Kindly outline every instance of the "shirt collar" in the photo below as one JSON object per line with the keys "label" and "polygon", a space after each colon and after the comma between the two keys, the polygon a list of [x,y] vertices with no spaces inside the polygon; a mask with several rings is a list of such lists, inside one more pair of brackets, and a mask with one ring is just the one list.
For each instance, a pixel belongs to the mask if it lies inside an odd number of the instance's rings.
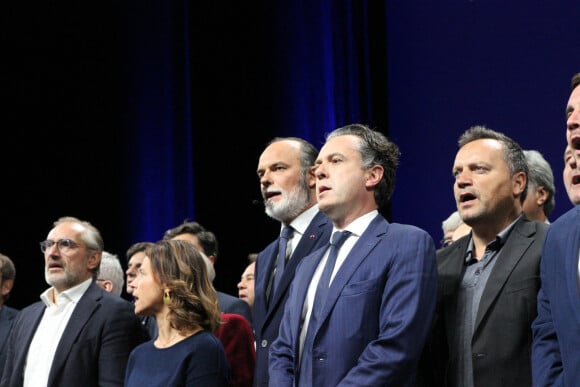
{"label": "shirt collar", "polygon": [[[316,216],[319,211],[318,206],[314,205],[296,217],[290,224],[293,229],[301,235],[303,235],[314,217]],[[285,226],[282,224],[281,229]]]}
{"label": "shirt collar", "polygon": [[353,221],[343,230],[339,230],[335,227],[333,227],[332,235],[336,231],[342,231],[346,230],[351,232],[352,235],[359,237],[367,228],[372,221],[378,214],[378,210],[373,210],[361,216]]}
{"label": "shirt collar", "polygon": [[[79,284],[60,293],[57,299],[65,299],[77,303],[86,291],[90,285],[94,278],[90,278]],[[52,294],[54,291],[54,287],[51,287],[43,292],[40,297],[44,304],[48,307],[56,304],[52,302]]]}
{"label": "shirt collar", "polygon": [[[488,243],[485,250],[490,250],[499,251],[503,246],[506,242],[508,238],[516,223],[524,216],[522,212],[514,221],[503,230],[497,234],[495,239]],[[470,238],[468,248],[465,255],[465,264],[468,265],[473,262],[474,256],[473,249],[474,249],[472,236]]]}

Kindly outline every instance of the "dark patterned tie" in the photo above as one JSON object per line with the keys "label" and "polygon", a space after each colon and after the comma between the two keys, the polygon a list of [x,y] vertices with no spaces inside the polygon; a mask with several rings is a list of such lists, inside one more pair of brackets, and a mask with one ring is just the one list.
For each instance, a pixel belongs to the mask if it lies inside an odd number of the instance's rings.
{"label": "dark patterned tie", "polygon": [[287,226],[283,228],[283,229],[279,238],[278,245],[278,255],[276,263],[275,274],[274,280],[270,294],[270,299],[274,295],[279,284],[284,271],[288,255],[287,247],[289,239],[292,237],[294,230],[291,226]]}

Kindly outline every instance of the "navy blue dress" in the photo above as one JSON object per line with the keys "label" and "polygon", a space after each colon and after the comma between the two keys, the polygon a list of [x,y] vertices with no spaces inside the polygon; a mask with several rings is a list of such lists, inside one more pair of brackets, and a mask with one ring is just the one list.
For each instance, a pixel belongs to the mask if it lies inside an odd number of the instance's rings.
{"label": "navy blue dress", "polygon": [[154,346],[154,339],[138,346],[131,352],[128,362],[125,380],[125,387],[161,386],[166,387],[180,386],[213,387],[227,387],[230,379],[230,371],[223,346],[216,336],[207,331],[201,331],[177,343],[170,347],[161,349]]}

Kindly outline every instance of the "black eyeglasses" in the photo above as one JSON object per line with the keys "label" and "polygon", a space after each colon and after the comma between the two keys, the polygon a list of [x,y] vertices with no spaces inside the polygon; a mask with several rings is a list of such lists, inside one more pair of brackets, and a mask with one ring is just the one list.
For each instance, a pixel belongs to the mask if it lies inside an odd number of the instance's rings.
{"label": "black eyeglasses", "polygon": [[66,254],[71,252],[80,246],[79,244],[70,239],[61,239],[57,241],[47,240],[40,242],[40,250],[44,253],[49,250],[55,243],[60,253]]}

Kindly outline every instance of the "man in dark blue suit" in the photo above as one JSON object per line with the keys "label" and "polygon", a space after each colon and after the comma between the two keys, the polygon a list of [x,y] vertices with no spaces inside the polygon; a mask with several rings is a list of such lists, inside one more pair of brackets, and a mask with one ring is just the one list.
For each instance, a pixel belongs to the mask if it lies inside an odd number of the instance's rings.
{"label": "man in dark blue suit", "polygon": [[[278,338],[272,344],[270,352],[270,386],[278,386],[411,386],[415,385],[417,364],[434,314],[436,287],[435,245],[428,233],[414,226],[390,223],[378,212],[387,205],[392,194],[399,154],[398,147],[380,133],[355,123],[335,130],[328,135],[315,164],[315,170],[318,207],[333,221],[333,245],[338,232],[347,237],[340,248],[322,247],[303,259],[297,269],[286,304]],[[329,282],[322,280],[329,273]]]}
{"label": "man in dark blue suit", "polygon": [[135,313],[131,303],[100,288],[95,282],[103,249],[103,242],[99,231],[89,223],[72,217],[65,217],[56,221],[46,240],[41,243],[41,249],[44,254],[46,282],[52,286],[40,295],[42,300],[23,309],[16,318],[9,338],[7,358],[1,383],[2,387],[19,387],[23,385],[46,386],[123,386],[126,366],[129,355],[133,348],[149,338]]}
{"label": "man in dark blue suit", "polygon": [[[533,386],[577,386],[580,380],[580,303],[579,288],[580,266],[579,262],[580,250],[580,206],[577,205],[551,224],[544,242],[540,272],[542,285],[538,297],[538,316],[532,325],[533,335],[532,362]],[[567,144],[578,173],[580,173],[580,72],[572,77],[572,91],[566,108],[567,120]],[[574,203],[573,191],[568,191],[570,198]]]}
{"label": "man in dark blue suit", "polygon": [[1,381],[7,349],[7,341],[13,323],[19,311],[4,304],[8,299],[14,283],[16,271],[12,261],[7,255],[0,254],[0,381]]}
{"label": "man in dark blue suit", "polygon": [[[268,245],[257,257],[255,270],[254,329],[256,344],[256,366],[254,377],[254,386],[267,386],[269,381],[268,372],[269,350],[271,344],[277,337],[287,298],[296,267],[302,258],[318,248],[327,244],[332,230],[332,222],[319,211],[316,202],[316,179],[312,170],[318,151],[313,145],[302,139],[293,138],[275,138],[269,143],[260,156],[257,170],[266,214],[281,223],[282,227],[292,227],[292,235],[288,240],[286,251],[282,253],[286,261],[283,270],[277,266],[279,251],[279,238]],[[278,282],[274,281],[278,271]]]}

